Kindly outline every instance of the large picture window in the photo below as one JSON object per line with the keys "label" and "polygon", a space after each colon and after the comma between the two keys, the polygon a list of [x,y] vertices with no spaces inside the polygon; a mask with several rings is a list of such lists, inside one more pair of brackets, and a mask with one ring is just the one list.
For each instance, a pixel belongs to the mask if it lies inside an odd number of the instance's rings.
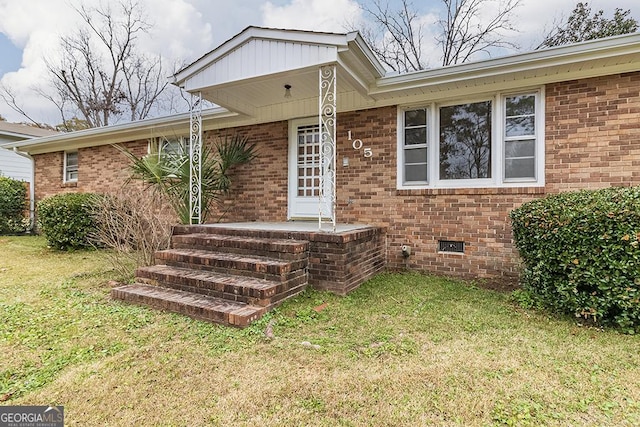
{"label": "large picture window", "polygon": [[539,185],[544,185],[544,147],[542,88],[535,91],[511,94],[498,94],[490,98],[452,104],[432,104],[415,108],[399,109],[399,166],[398,187],[451,188]]}
{"label": "large picture window", "polygon": [[492,101],[479,102],[442,107],[439,109],[440,135],[439,147],[440,161],[440,179],[468,179],[491,178],[491,154],[492,146],[491,129]]}

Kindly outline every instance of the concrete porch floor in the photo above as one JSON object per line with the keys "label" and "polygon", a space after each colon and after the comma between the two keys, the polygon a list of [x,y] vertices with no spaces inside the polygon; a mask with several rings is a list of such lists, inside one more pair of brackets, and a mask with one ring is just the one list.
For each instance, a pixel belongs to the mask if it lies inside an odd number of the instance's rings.
{"label": "concrete porch floor", "polygon": [[[317,221],[297,221],[275,222],[253,222],[203,224],[202,227],[223,228],[229,229],[248,230],[274,231],[293,232],[300,232],[311,233],[316,232],[334,234],[332,224],[327,223],[323,223],[321,229]],[[361,224],[336,224],[335,234],[346,233],[371,228],[371,225]]]}

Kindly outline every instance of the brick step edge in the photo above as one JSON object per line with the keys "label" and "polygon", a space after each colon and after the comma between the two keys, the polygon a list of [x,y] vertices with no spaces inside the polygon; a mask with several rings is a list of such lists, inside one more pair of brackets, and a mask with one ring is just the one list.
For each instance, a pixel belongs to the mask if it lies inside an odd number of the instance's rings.
{"label": "brick step edge", "polygon": [[275,279],[299,270],[306,269],[308,263],[307,259],[291,261],[281,260],[265,257],[209,251],[196,249],[168,249],[155,252],[156,263],[177,266],[192,266],[198,269],[205,269],[225,273],[229,271],[236,270],[243,275],[249,275],[255,277],[267,279]]}
{"label": "brick step edge", "polygon": [[136,304],[143,305],[164,310],[186,315],[193,318],[232,326],[245,327],[262,316],[267,310],[263,307],[257,307],[238,302],[172,289],[137,283],[132,285],[124,285],[111,290],[112,298]]}
{"label": "brick step edge", "polygon": [[161,286],[234,301],[238,301],[264,307],[272,304],[287,296],[292,289],[298,289],[302,285],[306,286],[308,279],[305,274],[298,275],[285,282],[277,282],[246,276],[218,273],[206,270],[201,270],[163,265],[141,267],[136,270],[136,279],[141,283],[152,285]]}
{"label": "brick step edge", "polygon": [[309,241],[281,239],[275,239],[241,236],[197,233],[190,234],[181,234],[172,236],[172,248],[179,249],[200,249],[214,251],[220,250],[225,252],[229,252],[250,255],[261,255],[272,258],[291,260],[300,259],[308,255]]}

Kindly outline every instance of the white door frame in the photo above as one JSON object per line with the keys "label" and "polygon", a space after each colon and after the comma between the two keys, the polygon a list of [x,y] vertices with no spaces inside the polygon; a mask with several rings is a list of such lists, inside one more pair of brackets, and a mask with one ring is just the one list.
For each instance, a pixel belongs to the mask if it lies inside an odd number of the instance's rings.
{"label": "white door frame", "polygon": [[[318,152],[317,167],[320,168],[320,133],[317,115],[313,117],[289,120],[288,141],[289,146],[288,151],[288,212],[287,216],[289,220],[318,220],[320,213],[320,199],[319,194],[314,196],[298,196],[298,128],[302,126],[318,126]],[[331,212],[322,212],[322,217],[327,218],[331,218]],[[319,190],[319,176],[318,174],[318,192]]]}

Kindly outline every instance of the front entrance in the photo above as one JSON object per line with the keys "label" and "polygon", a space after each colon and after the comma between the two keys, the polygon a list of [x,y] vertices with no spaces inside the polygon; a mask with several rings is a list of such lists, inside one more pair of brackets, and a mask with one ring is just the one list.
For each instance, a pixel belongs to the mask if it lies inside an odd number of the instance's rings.
{"label": "front entrance", "polygon": [[[321,173],[320,152],[320,132],[317,118],[292,120],[289,125],[289,157],[288,164],[289,176],[288,219],[296,219],[317,220],[320,208],[320,177]],[[330,207],[323,207],[322,218],[331,218]]]}

